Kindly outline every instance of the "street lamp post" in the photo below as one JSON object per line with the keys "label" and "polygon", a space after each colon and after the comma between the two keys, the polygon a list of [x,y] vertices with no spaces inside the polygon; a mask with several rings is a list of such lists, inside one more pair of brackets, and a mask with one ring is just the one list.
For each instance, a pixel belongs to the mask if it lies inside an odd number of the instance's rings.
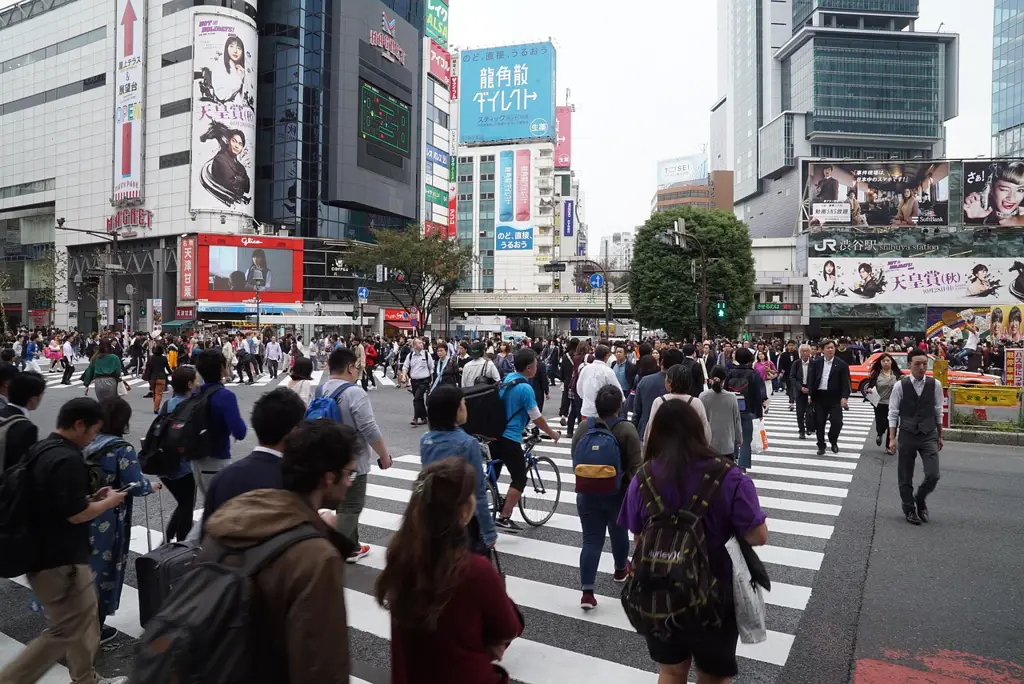
{"label": "street lamp post", "polygon": [[256,316],[257,338],[261,337],[261,293],[264,281],[261,269],[254,269],[251,276],[254,285],[256,309],[257,309]]}
{"label": "street lamp post", "polygon": [[113,302],[112,306],[114,313],[112,324],[116,327],[117,315],[117,296],[118,292],[117,281],[117,273],[120,268],[117,227],[109,233],[85,229],[65,227],[65,219],[62,217],[57,219],[55,229],[87,234],[104,239],[111,243],[112,247],[112,255],[115,263],[108,263],[106,271],[111,274],[111,279],[113,295],[112,296]]}
{"label": "street lamp post", "polygon": [[567,263],[591,264],[600,272],[604,280],[605,306],[605,335],[610,338],[610,319],[611,315],[610,296],[610,281],[608,277],[608,273],[626,273],[631,272],[627,269],[607,269],[598,262],[587,258],[575,257],[571,257],[564,259],[551,261],[550,264]]}

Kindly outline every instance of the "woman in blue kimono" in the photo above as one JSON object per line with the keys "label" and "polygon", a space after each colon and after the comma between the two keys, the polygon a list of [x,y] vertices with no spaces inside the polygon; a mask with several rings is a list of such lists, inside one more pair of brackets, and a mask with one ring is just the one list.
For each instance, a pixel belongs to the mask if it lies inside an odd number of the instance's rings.
{"label": "woman in blue kimono", "polygon": [[133,483],[139,483],[121,505],[104,513],[91,522],[91,538],[92,554],[90,563],[98,593],[99,617],[101,628],[101,643],[105,643],[116,637],[117,629],[105,625],[105,619],[118,609],[123,585],[130,544],[133,497],[147,496],[162,487],[159,481],[150,482],[143,476],[135,448],[123,438],[128,431],[132,412],[131,406],[121,397],[112,397],[103,402],[104,419],[102,428],[96,439],[84,450],[87,462],[98,463],[102,472],[102,480],[98,485],[119,489]]}

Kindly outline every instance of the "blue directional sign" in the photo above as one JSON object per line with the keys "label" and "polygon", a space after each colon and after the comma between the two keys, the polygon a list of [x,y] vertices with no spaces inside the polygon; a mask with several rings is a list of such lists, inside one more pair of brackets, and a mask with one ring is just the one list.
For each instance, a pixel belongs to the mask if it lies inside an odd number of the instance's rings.
{"label": "blue directional sign", "polygon": [[604,277],[599,273],[595,273],[590,276],[589,280],[589,284],[592,289],[601,289],[604,285]]}
{"label": "blue directional sign", "polygon": [[360,300],[364,300],[368,299],[369,291],[367,287],[361,287],[357,289],[357,295]]}

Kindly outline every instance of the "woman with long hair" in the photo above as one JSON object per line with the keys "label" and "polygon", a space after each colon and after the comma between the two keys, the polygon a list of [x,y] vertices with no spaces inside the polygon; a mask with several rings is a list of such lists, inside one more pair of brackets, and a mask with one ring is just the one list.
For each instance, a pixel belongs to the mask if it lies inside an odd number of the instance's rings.
{"label": "woman with long hair", "polygon": [[[881,446],[883,442],[883,438],[888,430],[888,414],[890,397],[893,389],[903,373],[891,355],[884,352],[872,365],[872,370],[863,387],[865,391],[873,388],[878,392],[879,400],[874,409],[874,416],[876,432],[876,445]],[[891,455],[893,452],[886,447],[886,453]]]}
{"label": "woman with long hair", "polygon": [[313,365],[311,359],[304,356],[300,356],[295,359],[288,379],[282,385],[296,392],[308,407],[313,394],[312,379]]}
{"label": "woman with long hair", "polygon": [[653,420],[660,408],[666,403],[672,400],[682,401],[691,405],[700,418],[705,439],[710,443],[712,436],[712,430],[702,403],[697,396],[700,392],[700,387],[696,385],[691,369],[683,364],[678,364],[668,369],[665,374],[665,383],[666,394],[655,399],[651,405],[649,418],[646,427],[644,438],[645,444],[650,433]]}
{"label": "woman with long hair", "polygon": [[778,373],[774,363],[768,357],[767,353],[762,349],[756,352],[756,358],[754,368],[766,383],[769,386]]}
{"label": "woman with long hair", "polygon": [[646,505],[640,482],[641,478],[650,485],[666,510],[686,508],[706,476],[719,477],[721,483],[701,517],[717,595],[716,611],[721,621],[720,626],[672,633],[664,638],[646,637],[649,654],[660,667],[659,684],[685,684],[692,662],[698,670],[697,681],[703,684],[726,684],[739,672],[735,655],[738,637],[732,594],[732,565],[724,545],[732,537],[742,537],[753,546],[766,544],[768,535],[765,513],[761,509],[753,481],[727,460],[718,456],[705,438],[701,419],[692,405],[681,401],[669,401],[664,403],[651,422],[642,469],[630,484],[618,521],[636,536],[643,531],[651,511]]}
{"label": "woman with long hair", "polygon": [[[269,268],[265,251],[260,248],[255,248],[251,256],[251,263],[245,273],[245,277],[247,285],[250,289],[254,289],[257,285],[264,291],[270,290],[272,286],[271,272]],[[262,278],[256,278],[258,273]]]}
{"label": "woman with long hair", "polygon": [[401,526],[389,542],[385,567],[376,581],[375,599],[391,613],[391,680],[408,684],[507,684],[509,675],[492,662],[501,659],[510,642],[521,634],[524,624],[517,608],[507,595],[501,577],[487,557],[471,552],[467,527],[476,514],[477,474],[465,459],[446,458],[425,466],[417,478]]}
{"label": "woman with long hair", "polygon": [[723,390],[727,373],[723,366],[715,366],[711,372],[711,387],[700,394],[700,399],[711,427],[711,447],[717,454],[733,459],[736,449],[742,445],[742,428],[738,402],[734,393]]}
{"label": "woman with long hair", "polygon": [[82,376],[82,380],[87,396],[91,384],[95,386],[97,400],[101,402],[118,397],[118,385],[122,383],[126,391],[130,391],[131,386],[122,378],[123,368],[121,360],[114,352],[109,338],[102,338],[99,343],[97,351]]}

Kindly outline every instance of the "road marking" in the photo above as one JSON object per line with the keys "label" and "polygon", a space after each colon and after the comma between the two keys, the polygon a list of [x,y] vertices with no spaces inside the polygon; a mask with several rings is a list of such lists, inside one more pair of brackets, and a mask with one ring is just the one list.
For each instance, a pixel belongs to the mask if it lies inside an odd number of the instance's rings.
{"label": "road marking", "polygon": [[[755,463],[748,471],[758,474],[777,475],[804,479],[821,480],[848,483],[852,481],[852,475],[848,474],[803,470],[787,468],[778,468],[766,466],[760,466]],[[755,460],[757,455],[751,456]]]}

